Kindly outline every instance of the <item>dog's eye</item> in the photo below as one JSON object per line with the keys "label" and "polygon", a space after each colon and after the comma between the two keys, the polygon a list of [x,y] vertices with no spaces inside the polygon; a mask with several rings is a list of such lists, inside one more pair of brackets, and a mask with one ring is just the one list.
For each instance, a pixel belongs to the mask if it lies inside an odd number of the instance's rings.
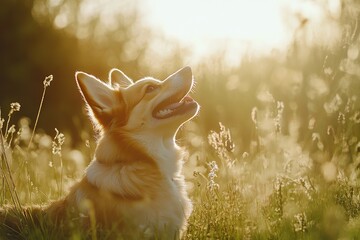
{"label": "dog's eye", "polygon": [[149,93],[157,89],[159,87],[155,85],[149,85],[148,87],[147,85],[146,92],[147,93]]}

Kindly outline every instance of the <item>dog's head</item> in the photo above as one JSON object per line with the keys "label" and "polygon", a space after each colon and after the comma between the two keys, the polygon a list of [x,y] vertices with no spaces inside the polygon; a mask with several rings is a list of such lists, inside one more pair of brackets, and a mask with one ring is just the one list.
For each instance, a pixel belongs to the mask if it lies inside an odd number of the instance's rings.
{"label": "dog's head", "polygon": [[199,109],[199,104],[188,95],[193,85],[193,77],[190,67],[185,67],[171,75],[163,81],[148,77],[134,82],[118,69],[110,70],[108,83],[104,83],[91,75],[81,72],[76,72],[76,79],[80,90],[88,106],[91,117],[94,122],[101,126],[104,131],[120,131],[134,133],[152,132],[163,135],[173,136],[181,125],[195,116]]}

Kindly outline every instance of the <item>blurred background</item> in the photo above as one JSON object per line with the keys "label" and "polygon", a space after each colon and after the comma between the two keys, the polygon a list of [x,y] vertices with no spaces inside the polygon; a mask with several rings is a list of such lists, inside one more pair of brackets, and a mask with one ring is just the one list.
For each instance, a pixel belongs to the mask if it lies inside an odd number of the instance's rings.
{"label": "blurred background", "polygon": [[[222,123],[230,128],[240,152],[250,151],[257,135],[268,129],[265,122],[263,127],[253,123],[274,111],[264,111],[268,108],[282,110],[281,133],[291,135],[299,142],[305,145],[312,141],[314,131],[329,139],[328,126],[338,125],[339,113],[348,106],[356,112],[359,108],[360,81],[359,60],[359,29],[358,25],[360,6],[356,0],[299,0],[295,1],[275,0],[260,1],[230,0],[223,1],[213,0],[184,1],[148,0],[3,0],[0,9],[0,103],[3,119],[8,112],[12,102],[20,102],[22,111],[13,118],[25,116],[34,124],[42,93],[44,78],[52,73],[54,78],[47,90],[38,126],[48,133],[57,128],[71,136],[73,146],[84,140],[78,130],[91,128],[83,110],[84,105],[74,81],[74,73],[78,70],[87,72],[105,80],[110,69],[116,67],[135,80],[147,76],[163,79],[186,64],[191,66],[197,83],[194,96],[202,106],[201,112],[190,128],[199,136],[206,136],[210,130],[219,128],[218,123]],[[333,141],[324,140],[322,144],[330,149]],[[351,131],[359,131],[358,123]],[[192,144],[196,147],[199,141],[193,140]],[[355,122],[360,116],[353,115]]]}

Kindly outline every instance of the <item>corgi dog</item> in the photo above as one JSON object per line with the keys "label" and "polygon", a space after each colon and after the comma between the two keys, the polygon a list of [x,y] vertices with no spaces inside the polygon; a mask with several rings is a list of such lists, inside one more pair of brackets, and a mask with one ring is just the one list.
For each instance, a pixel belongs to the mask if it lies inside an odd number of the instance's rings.
{"label": "corgi dog", "polygon": [[173,239],[178,239],[186,227],[186,223],[192,211],[192,204],[187,194],[184,178],[182,174],[183,153],[180,147],[176,144],[175,137],[180,127],[195,116],[199,110],[199,104],[188,95],[194,83],[191,67],[184,67],[162,81],[149,77],[144,78],[134,82],[118,69],[111,70],[109,74],[109,80],[106,84],[93,76],[83,72],[76,72],[76,82],[88,109],[90,118],[99,133],[97,144],[93,159],[85,171],[83,178],[72,187],[68,195],[50,205],[44,210],[44,214],[53,222],[59,223],[81,217],[82,225],[89,226],[96,220],[96,227],[116,229],[128,238]]}

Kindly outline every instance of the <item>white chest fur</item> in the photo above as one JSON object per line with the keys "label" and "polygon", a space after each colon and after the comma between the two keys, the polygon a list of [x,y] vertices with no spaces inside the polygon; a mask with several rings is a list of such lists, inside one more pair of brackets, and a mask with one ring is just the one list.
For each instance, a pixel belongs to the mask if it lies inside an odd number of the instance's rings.
{"label": "white chest fur", "polygon": [[[128,165],[117,164],[109,166],[100,163],[95,160],[87,167],[86,176],[88,181],[99,189],[107,191],[124,197],[124,201],[112,201],[108,203],[107,207],[111,208],[111,212],[126,220],[130,225],[138,227],[139,231],[151,236],[158,233],[175,236],[184,228],[186,221],[192,210],[192,205],[186,194],[184,180],[182,176],[175,176],[171,178],[164,176],[160,182],[152,182],[151,176],[143,175],[146,171],[140,162]],[[159,184],[154,187],[153,184]]]}

